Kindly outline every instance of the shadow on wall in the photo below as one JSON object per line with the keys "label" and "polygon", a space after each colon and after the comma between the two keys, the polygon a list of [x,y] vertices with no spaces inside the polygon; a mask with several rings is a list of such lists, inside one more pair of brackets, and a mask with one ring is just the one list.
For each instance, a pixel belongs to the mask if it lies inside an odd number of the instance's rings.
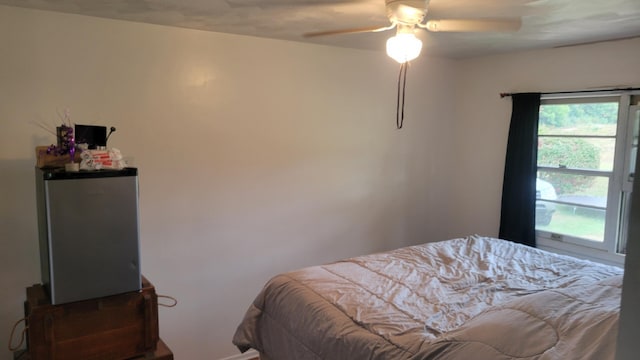
{"label": "shadow on wall", "polygon": [[[0,341],[7,343],[13,324],[24,316],[23,303],[26,298],[25,289],[34,284],[40,282],[40,273],[35,188],[35,164],[33,159],[26,160],[0,160],[0,171],[1,177],[0,198],[4,199],[0,203],[0,288],[2,292],[0,299]],[[7,350],[0,352],[0,360],[13,358]],[[12,345],[17,345],[20,336],[16,335]],[[16,330],[17,335],[22,329],[22,323]]]}

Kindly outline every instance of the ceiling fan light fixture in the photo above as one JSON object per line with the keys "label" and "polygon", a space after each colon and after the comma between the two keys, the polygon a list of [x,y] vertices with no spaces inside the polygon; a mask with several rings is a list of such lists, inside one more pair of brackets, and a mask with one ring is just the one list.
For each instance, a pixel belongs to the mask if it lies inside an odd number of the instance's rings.
{"label": "ceiling fan light fixture", "polygon": [[388,56],[400,63],[404,63],[412,60],[418,57],[420,54],[422,46],[422,41],[417,38],[414,33],[399,33],[395,36],[388,39],[386,45],[386,49]]}

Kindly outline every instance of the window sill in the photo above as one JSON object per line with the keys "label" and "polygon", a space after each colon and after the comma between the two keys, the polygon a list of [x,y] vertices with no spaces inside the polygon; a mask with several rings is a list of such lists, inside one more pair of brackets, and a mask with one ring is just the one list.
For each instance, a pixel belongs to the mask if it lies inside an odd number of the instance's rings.
{"label": "window sill", "polygon": [[619,254],[614,254],[601,250],[564,242],[543,237],[537,236],[536,239],[538,248],[544,250],[587,260],[620,267],[624,267],[625,255]]}

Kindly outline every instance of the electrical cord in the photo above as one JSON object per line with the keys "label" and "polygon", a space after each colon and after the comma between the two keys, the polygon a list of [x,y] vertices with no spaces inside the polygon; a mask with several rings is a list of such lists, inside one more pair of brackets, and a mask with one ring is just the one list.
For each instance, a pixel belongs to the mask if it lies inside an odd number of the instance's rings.
{"label": "electrical cord", "polygon": [[[25,338],[25,334],[28,328],[28,326],[26,323],[27,318],[26,317],[19,320],[14,324],[10,334],[9,342],[8,347],[9,351],[13,352],[17,350],[21,347],[24,342]],[[14,337],[15,331],[19,323],[24,321],[25,322],[25,326],[21,333],[21,337],[20,342],[16,347],[12,346],[13,339]]]}
{"label": "electrical cord", "polygon": [[173,297],[165,295],[157,295],[158,299],[163,298],[168,299],[173,301],[173,303],[169,304],[165,304],[158,302],[158,306],[169,307],[174,307],[177,305],[178,301]]}
{"label": "electrical cord", "polygon": [[403,126],[404,118],[405,96],[406,82],[406,78],[407,70],[409,62],[405,62],[401,64],[400,69],[398,80],[398,92],[397,96],[396,119],[396,123],[397,129],[401,129]]}

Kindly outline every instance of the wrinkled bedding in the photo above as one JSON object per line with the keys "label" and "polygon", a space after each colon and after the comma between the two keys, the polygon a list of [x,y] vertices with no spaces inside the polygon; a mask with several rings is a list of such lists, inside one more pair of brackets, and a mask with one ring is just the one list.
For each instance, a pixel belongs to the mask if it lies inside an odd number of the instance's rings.
{"label": "wrinkled bedding", "polygon": [[247,311],[233,338],[233,342],[242,352],[254,347],[265,360],[342,359],[479,359],[613,359],[619,309],[622,269],[550,253],[502,240],[478,236],[462,238],[408,247],[382,253],[352,258],[325,265],[306,268],[276,276],[268,282]]}

